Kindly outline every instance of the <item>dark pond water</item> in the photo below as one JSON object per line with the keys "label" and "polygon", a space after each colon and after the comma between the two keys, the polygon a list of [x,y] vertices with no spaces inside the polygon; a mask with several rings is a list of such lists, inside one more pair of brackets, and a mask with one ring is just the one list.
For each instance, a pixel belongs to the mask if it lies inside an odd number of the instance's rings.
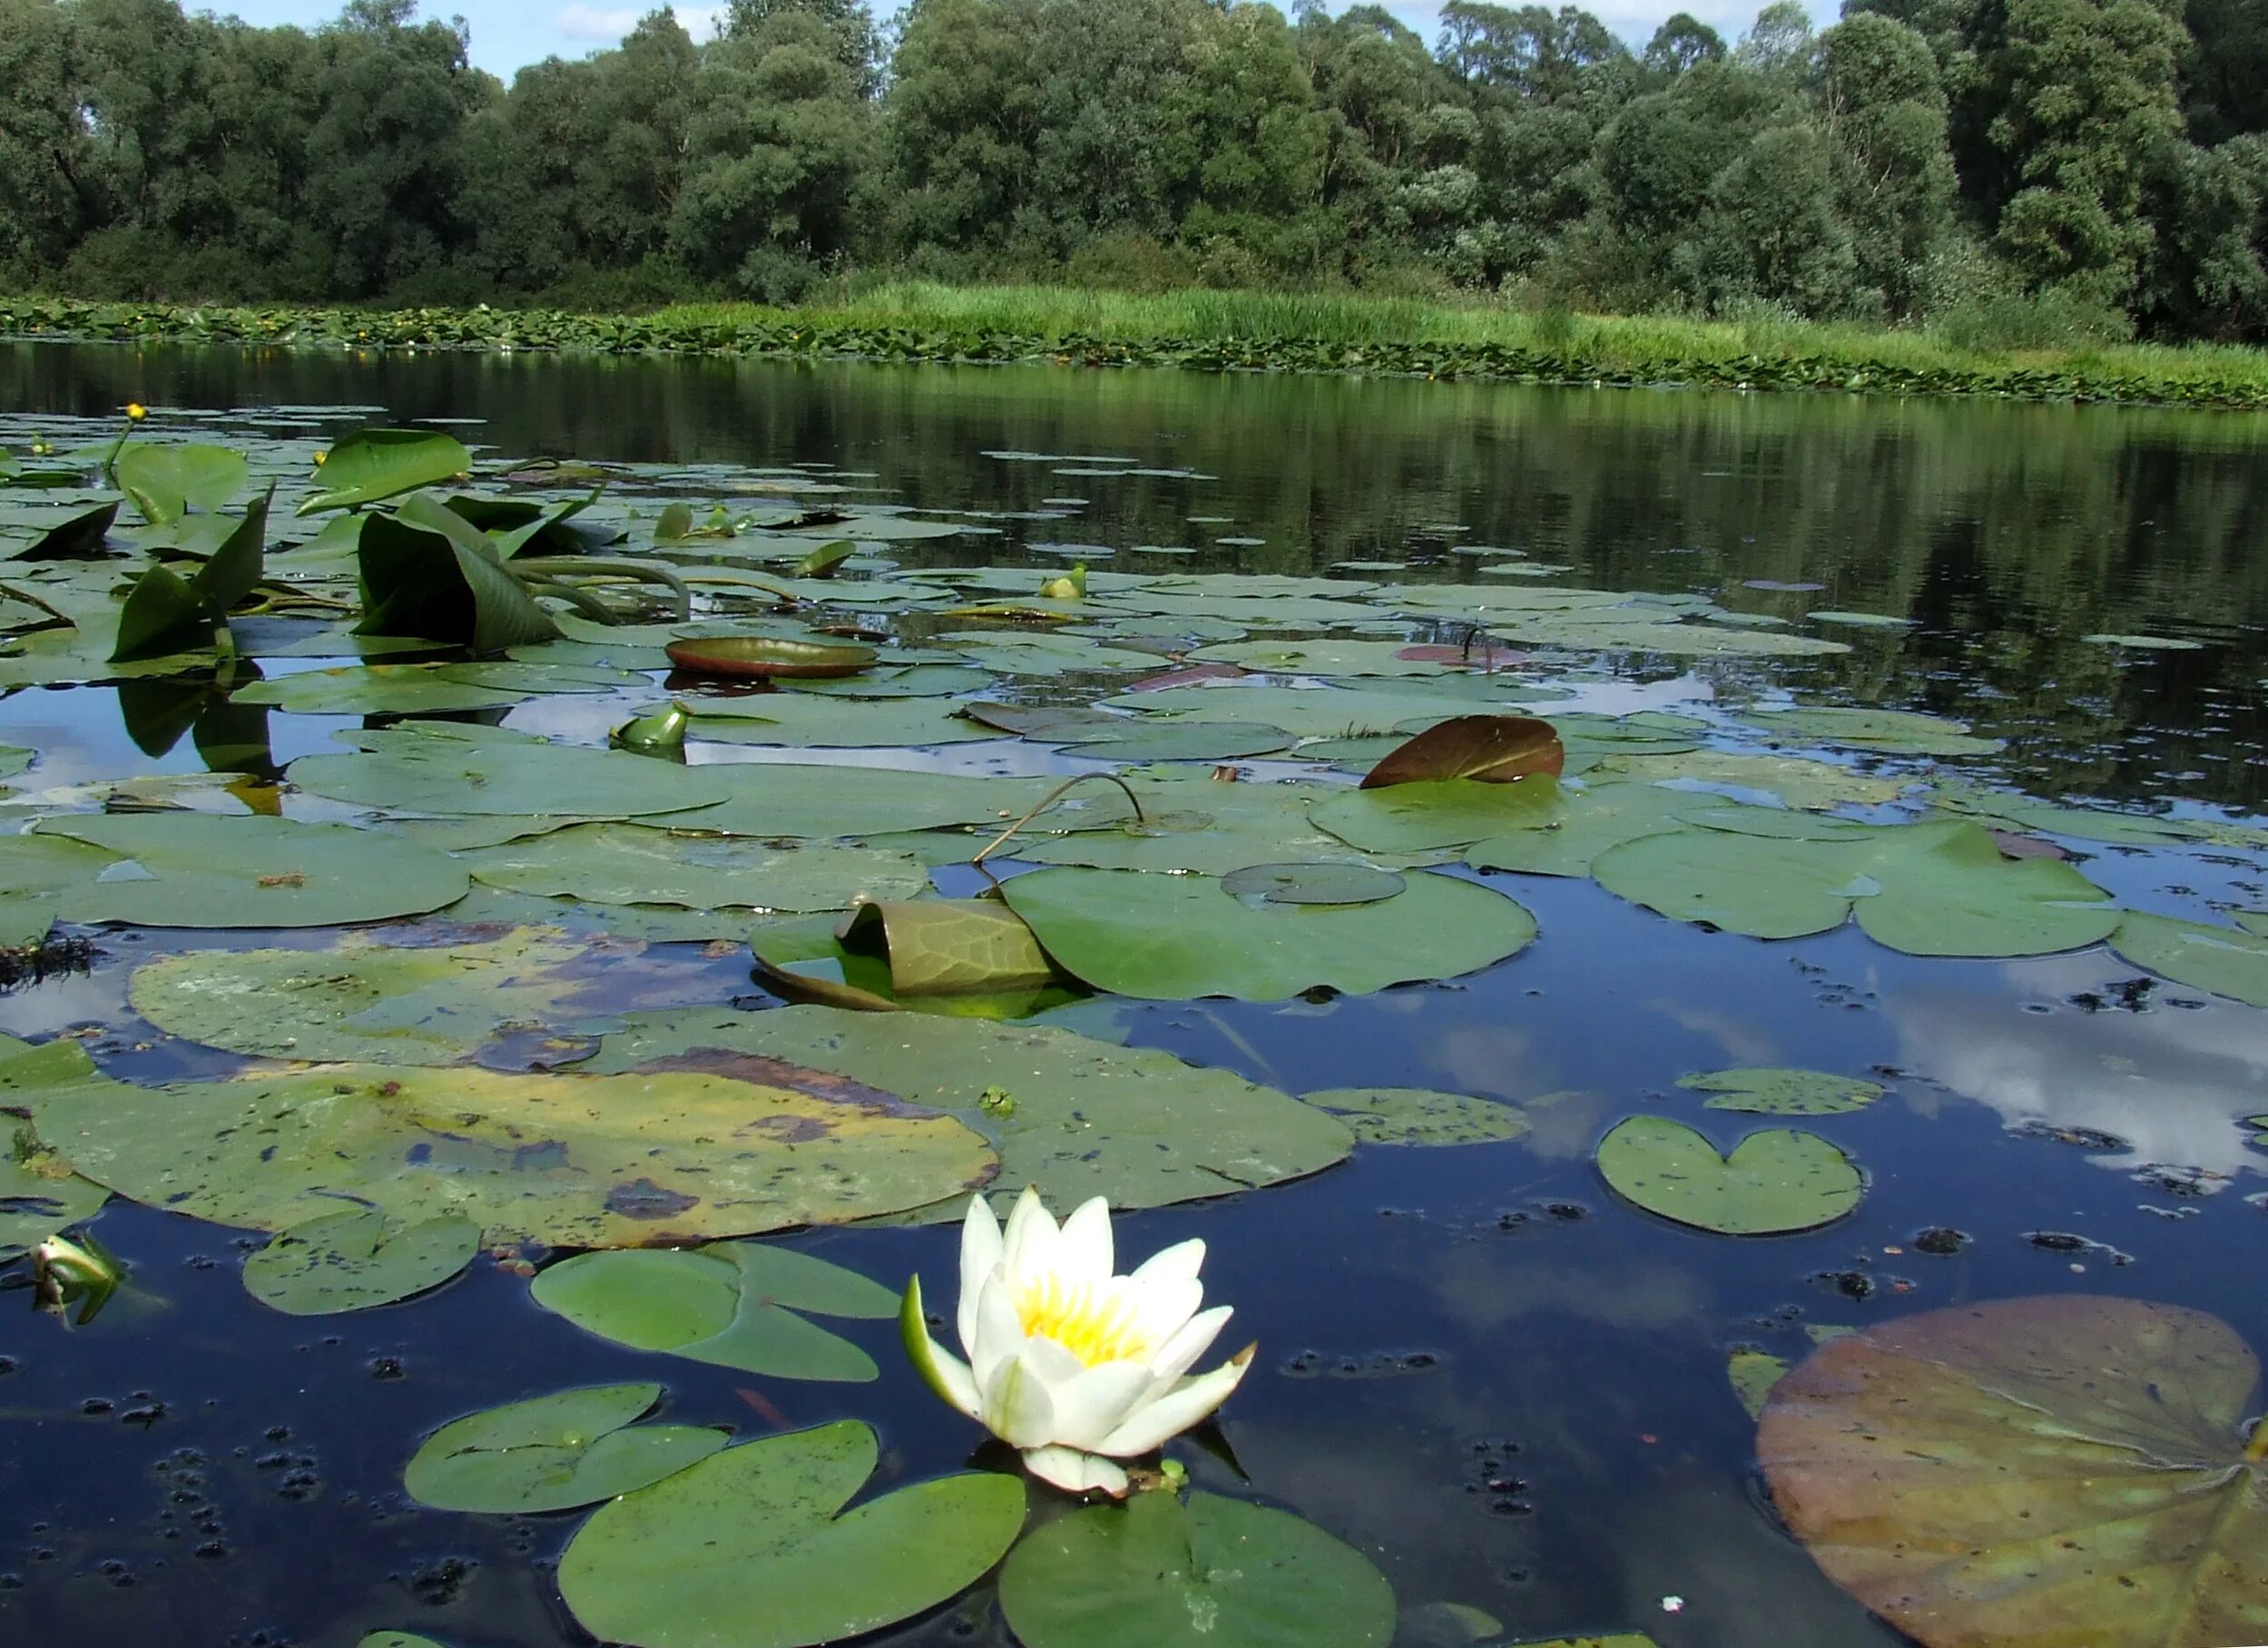
{"label": "dark pond water", "polygon": [[[1518,884],[1544,938],[1516,960],[1448,984],[1321,1002],[1129,1005],[1127,1039],[1286,1089],[1418,1086],[1534,1104],[1535,1133],[1513,1144],[1365,1152],[1318,1177],[1213,1203],[1124,1216],[1122,1253],[1203,1235],[1208,1288],[1262,1349],[1222,1427],[1251,1484],[1192,1454],[1197,1480],[1289,1507],[1369,1552],[1395,1584],[1410,1643],[1442,1601],[1486,1610],[1512,1639],[1643,1630],[1664,1648],[1902,1642],[1831,1583],[1772,1517],[1724,1364],[1735,1346],[1800,1357],[1810,1325],[1867,1326],[1910,1310],[2036,1294],[2108,1293],[2194,1306],[2267,1346],[2261,1170],[2240,1119],[2268,1110],[2268,1012],[2157,980],[2101,948],[2029,961],[1923,960],[1880,947],[1857,930],[1773,944],[1667,922],[1577,878]],[[1741,612],[1881,613],[1907,626],[1833,631],[1852,651],[1830,658],[1624,662],[1596,707],[1679,709],[1789,688],[1836,701],[1931,710],[2008,741],[1998,779],[2042,799],[2123,802],[2242,822],[2262,810],[2268,640],[2268,423],[2233,415],[1154,374],[426,356],[369,358],[0,345],[0,411],[110,420],[129,397],[167,408],[382,407],[390,419],[483,418],[464,435],[506,455],[870,470],[879,496],[927,508],[1001,510],[999,537],[905,547],[907,564],[1063,564],[1046,545],[1084,544],[1094,566],[1139,570],[1138,544],[1193,548],[1187,570],[1302,574],[1382,559],[1469,579],[1458,545],[1507,545],[1567,570],[1549,582],[1703,596]],[[405,1498],[399,1469],[423,1434],[465,1412],[575,1383],[662,1378],[675,1418],[741,1427],[858,1416],[881,1430],[886,1480],[956,1468],[976,1437],[903,1373],[889,1323],[851,1326],[885,1370],[874,1386],[788,1384],[608,1347],[529,1303],[525,1280],[487,1263],[423,1300],[355,1316],[294,1320],[251,1304],[235,1272],[253,1238],[113,1201],[95,1229],[132,1268],[132,1287],[83,1329],[24,1310],[0,1316],[0,1641],[94,1648],[343,1648],[386,1626],[425,1632],[458,1648],[544,1648],[588,1642],[558,1602],[550,1570],[582,1513],[514,1520],[425,1512]],[[1891,1095],[1861,1113],[1809,1119],[1866,1167],[1869,1194],[1855,1215],[1813,1233],[1743,1241],[1683,1229],[1618,1201],[1591,1162],[1600,1133],[1689,1073],[1742,1064],[1878,1074]],[[0,1029],[35,1039],[74,1029],[115,1073],[161,1080],[199,1055],[141,1051],[125,976],[179,936],[104,938],[91,971],[0,996]],[[2268,873],[2253,853],[2076,846],[2087,873],[2135,907],[2194,918],[2268,905]],[[39,747],[54,780],[199,765],[186,745],[158,764],[134,750],[114,688],[0,701],[0,741]],[[950,1274],[949,1231],[816,1233],[794,1243],[881,1279]],[[659,951],[633,1000],[764,1004],[740,957]],[[889,1641],[1006,1641],[981,1593]],[[277,760],[321,746],[333,720],[278,717]],[[1085,456],[1188,475],[1079,476]],[[2192,651],[2117,649],[2102,633],[2202,642]]]}

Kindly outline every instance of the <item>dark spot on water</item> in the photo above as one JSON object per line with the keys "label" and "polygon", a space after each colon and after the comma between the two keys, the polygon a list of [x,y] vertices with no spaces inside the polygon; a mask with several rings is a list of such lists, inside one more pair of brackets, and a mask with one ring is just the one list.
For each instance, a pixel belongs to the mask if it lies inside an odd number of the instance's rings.
{"label": "dark spot on water", "polygon": [[459,1557],[447,1557],[436,1560],[415,1571],[402,1583],[417,1601],[430,1607],[445,1607],[456,1603],[477,1566],[477,1563]]}
{"label": "dark spot on water", "polygon": [[2062,1253],[2084,1251],[2093,1245],[2087,1239],[2073,1233],[2040,1231],[2027,1233],[2026,1240],[2035,1247],[2045,1251]]}
{"label": "dark spot on water", "polygon": [[1812,1280],[1829,1287],[1842,1297],[1861,1302],[1870,1297],[1880,1285],[1874,1278],[1864,1271],[1853,1269],[1837,1271],[1823,1271],[1816,1274]]}
{"label": "dark spot on water", "polygon": [[1957,1255],[1968,1246],[1971,1239],[1966,1232],[1946,1227],[1932,1227],[1919,1232],[1912,1238],[1910,1245],[1925,1255],[1942,1257]]}
{"label": "dark spot on water", "polygon": [[86,1399],[82,1405],[82,1413],[90,1416],[100,1416],[108,1414],[114,1409],[115,1404],[108,1398],[94,1398]]}
{"label": "dark spot on water", "polygon": [[2018,1138],[2043,1140],[2093,1152],[2117,1152],[2132,1148],[2130,1142],[2116,1134],[2087,1127],[2060,1125],[2035,1118],[2015,1124],[2009,1131]]}
{"label": "dark spot on water", "polygon": [[380,1356],[373,1359],[369,1365],[371,1378],[381,1381],[398,1380],[406,1377],[406,1369],[401,1358],[394,1356]]}
{"label": "dark spot on water", "polygon": [[666,1189],[646,1177],[626,1184],[618,1184],[611,1190],[604,1203],[608,1212],[634,1220],[657,1220],[681,1214],[700,1204],[699,1199]]}

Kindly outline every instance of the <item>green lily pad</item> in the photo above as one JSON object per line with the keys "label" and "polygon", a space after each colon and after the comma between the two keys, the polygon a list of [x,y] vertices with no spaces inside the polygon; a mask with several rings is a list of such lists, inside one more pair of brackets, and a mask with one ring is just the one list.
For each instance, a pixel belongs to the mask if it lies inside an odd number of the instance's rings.
{"label": "green lily pad", "polygon": [[1222,878],[1222,890],[1242,900],[1260,899],[1272,904],[1340,906],[1374,904],[1400,894],[1409,884],[1401,875],[1359,862],[1254,865],[1235,870]]}
{"label": "green lily pad", "polygon": [[1635,780],[1651,785],[1674,781],[1764,793],[1792,809],[1826,811],[1847,806],[1876,806],[1895,800],[1912,784],[1909,779],[1871,775],[1851,766],[1804,758],[1764,755],[1710,749],[1671,754],[1614,754],[1587,766],[1585,776],[1599,785],[1616,780]]}
{"label": "green lily pad", "polygon": [[545,1269],[533,1283],[535,1300],[592,1333],[631,1346],[771,1377],[848,1382],[872,1381],[879,1370],[864,1350],[807,1320],[802,1313],[884,1320],[898,1312],[898,1296],[855,1272],[807,1255],[755,1242],[728,1242],[692,1251],[641,1250],[579,1255]]}
{"label": "green lily pad", "polygon": [[62,837],[34,834],[0,835],[0,945],[20,947],[40,943],[56,920],[65,918],[62,896],[92,881],[116,860],[116,856],[97,847]]}
{"label": "green lily pad", "polygon": [[845,1513],[842,1509],[870,1476],[879,1454],[873,1432],[862,1422],[842,1421],[726,1449],[673,1476],[601,1507],[570,1542],[559,1568],[559,1586],[575,1619],[597,1638],[638,1648],[797,1648],[858,1636],[917,1614],[957,1595],[996,1564],[1023,1527],[1026,1496],[1020,1478],[967,1472],[900,1488]]}
{"label": "green lily pad", "polygon": [[536,1241],[561,1247],[640,1246],[702,1240],[895,1212],[963,1193],[990,1178],[996,1159],[980,1136],[951,1117],[912,1113],[887,1095],[772,1063],[752,1082],[682,1069],[607,1075],[506,1074],[481,1069],[349,1064],[157,1089],[93,1081],[29,1096],[42,1133],[88,1177],[134,1201],[225,1224],[280,1231],[337,1209],[343,1195],[407,1223],[456,1212],[477,1221],[490,1241]]}
{"label": "green lily pad", "polygon": [[471,467],[471,454],[454,437],[435,430],[365,429],[351,434],[332,446],[318,474],[322,487],[300,504],[299,515],[363,505],[446,481]]}
{"label": "green lily pad", "polygon": [[447,1648],[436,1639],[408,1633],[390,1630],[373,1633],[360,1639],[358,1648]]}
{"label": "green lily pad", "polygon": [[2185,1648],[2268,1642],[2268,1496],[2263,1494],[2263,1432],[2243,1439],[2257,1413],[2258,1361],[2232,1328],[2212,1316],[2166,1304],[2077,1294],[1988,1301],[1903,1317],[1825,1344],[1777,1384],[1758,1430],[1757,1452],[1781,1516],[1831,1578],[1895,1627],[1929,1648],[2065,1642],[2139,1648]]}
{"label": "green lily pad", "polygon": [[1764,1130],[1744,1137],[1729,1158],[1695,1130],[1664,1116],[1642,1115],[1629,1118],[1609,1132],[1597,1149],[1597,1165],[1610,1187],[1642,1208],[1680,1223],[1723,1234],[1759,1235],[1811,1230],[1842,1219],[1857,1207],[1865,1188],[1858,1167],[1841,1150],[1817,1134],[1789,1129]]}
{"label": "green lily pad", "polygon": [[1727,1359],[1727,1377],[1738,1399],[1753,1419],[1760,1419],[1773,1389],[1788,1371],[1790,1364],[1781,1357],[1756,1350],[1734,1350]]}
{"label": "green lily pad", "polygon": [[630,753],[574,745],[472,738],[457,729],[399,733],[371,751],[302,757],[288,770],[291,783],[310,793],[378,809],[426,814],[633,817],[675,813],[723,801],[734,793],[731,783],[710,771],[672,766]]}
{"label": "green lily pad", "polygon": [[2112,948],[2124,959],[2175,982],[2259,1006],[2268,1006],[2268,937],[2249,932],[2135,913],[2126,915],[2110,937]]}
{"label": "green lily pad", "polygon": [[922,698],[862,699],[781,691],[731,700],[690,696],[679,700],[696,718],[690,735],[698,740],[793,748],[848,748],[916,747],[973,741],[998,737],[997,732],[957,717],[953,701]]}
{"label": "green lily pad", "polygon": [[1303,1101],[1327,1111],[1346,1123],[1361,1143],[1383,1145],[1452,1145],[1490,1143],[1519,1138],[1530,1131],[1530,1122],[1517,1108],[1504,1103],[1459,1094],[1401,1088],[1348,1088],[1307,1094]]}
{"label": "green lily pad", "polygon": [[[789,838],[818,839],[928,830],[956,826],[1004,827],[1046,795],[1049,781],[859,766],[765,761],[701,769],[702,778],[729,787],[727,799],[699,810],[671,817],[670,827],[775,839]],[[1114,819],[1128,813],[1124,798],[1097,793],[1094,805],[1106,807]],[[1079,817],[1085,800],[1075,791],[1068,813],[1052,809],[1047,818]]]}
{"label": "green lily pad", "polygon": [[278,708],[292,713],[326,715],[425,714],[475,711],[515,705],[528,696],[524,692],[467,682],[442,674],[436,666],[380,664],[298,672],[248,684],[231,695],[231,701]]}
{"label": "green lily pad", "polygon": [[1678,1087],[1716,1095],[1705,1101],[1704,1108],[1759,1114],[1809,1115],[1855,1112],[1881,1097],[1887,1089],[1875,1083],[1805,1069],[1780,1067],[1749,1067],[1710,1073],[1689,1074],[1679,1078]]}
{"label": "green lily pad", "polygon": [[845,947],[878,953],[887,966],[893,996],[983,994],[1043,986],[1054,981],[1055,973],[1026,925],[1003,905],[993,900],[934,900],[913,902],[869,902],[854,910],[841,927],[839,936]]}
{"label": "green lily pad", "polygon": [[1059,868],[1014,878],[1002,894],[1060,968],[1097,989],[1153,1000],[1224,996],[1249,1000],[1282,1000],[1321,986],[1360,996],[1398,983],[1453,977],[1503,960],[1524,947],[1535,936],[1535,922],[1522,907],[1485,887],[1440,876],[1412,876],[1402,894],[1380,903],[1352,906],[1286,906],[1238,899],[1213,878]]}
{"label": "green lily pad", "polygon": [[1467,849],[1465,863],[1477,869],[1568,877],[1589,877],[1596,856],[1626,841],[1678,829],[1695,810],[1722,805],[1720,798],[1666,789],[1652,783],[1597,783],[1580,790],[1562,786],[1557,809],[1535,809],[1506,819],[1509,833],[1490,836]]}
{"label": "green lily pad", "polygon": [[488,885],[541,896],[571,896],[604,903],[643,903],[698,908],[751,908],[801,913],[839,909],[861,899],[905,899],[928,888],[928,873],[911,854],[847,846],[773,846],[744,838],[694,834],[633,823],[584,824],[460,856],[474,878]]}
{"label": "green lily pad", "polygon": [[76,921],[174,927],[243,928],[324,927],[389,918],[437,909],[461,897],[469,884],[464,870],[443,856],[411,843],[341,825],[302,823],[281,819],[170,812],[151,814],[74,815],[44,820],[38,832],[84,842],[121,859],[60,896],[59,915]]}
{"label": "green lily pad", "polygon": [[290,1228],[246,1260],[243,1275],[247,1289],[262,1302],[289,1315],[309,1316],[349,1312],[396,1302],[442,1284],[464,1270],[479,1250],[480,1228],[468,1219],[447,1214],[389,1231],[385,1216],[373,1209],[350,1209]]}
{"label": "green lily pad", "polygon": [[1225,721],[1175,723],[1117,721],[1105,736],[1077,737],[1065,741],[1070,754],[1131,763],[1181,760],[1229,761],[1284,750],[1294,741],[1291,735],[1278,728],[1254,723]]}
{"label": "green lily pad", "polygon": [[1099,784],[1074,793],[1016,837],[1010,850],[1017,858],[1048,864],[1222,875],[1252,865],[1282,862],[1366,861],[1369,856],[1316,825],[1308,816],[1313,804],[1352,792],[1342,787],[1292,781],[1225,783],[1201,777],[1168,778],[1169,770],[1154,770],[1131,780],[1142,799],[1144,817],[1137,823],[1114,789]]}
{"label": "green lily pad", "polygon": [[142,661],[185,650],[213,646],[229,622],[230,610],[249,594],[261,578],[271,490],[249,505],[241,521],[215,518],[215,531],[224,530],[207,558],[185,579],[166,564],[152,565],[136,583],[118,613],[116,640],[109,656],[113,662]]}
{"label": "green lily pad", "polygon": [[1401,640],[1361,640],[1340,638],[1250,641],[1209,646],[1189,654],[1195,661],[1231,663],[1252,672],[1324,677],[1365,677],[1437,676],[1448,672],[1443,662],[1408,659],[1409,642]]}
{"label": "green lily pad", "polygon": [[1461,778],[1399,783],[1388,788],[1345,791],[1310,809],[1311,821],[1351,846],[1372,852],[1411,853],[1467,846],[1521,828],[1537,828],[1561,816],[1563,790],[1551,777],[1541,774],[1509,784]]}
{"label": "green lily pad", "polygon": [[642,1489],[716,1454],[729,1440],[722,1430],[691,1426],[635,1424],[660,1401],[663,1387],[652,1382],[573,1389],[488,1409],[446,1425],[425,1442],[405,1467],[405,1486],[412,1498],[436,1509],[516,1516],[569,1509]]}
{"label": "green lily pad", "polygon": [[[1344,1159],[1355,1142],[1344,1123],[1312,1106],[1222,1071],[1193,1067],[1158,1049],[1131,1050],[1057,1029],[1000,1025],[979,1019],[849,1012],[824,1006],[798,1006],[751,1014],[714,1007],[627,1015],[582,1070],[598,1072],[646,1066],[761,1071],[773,1060],[825,1071],[947,1111],[996,1143],[1001,1165],[991,1189],[1007,1193],[1037,1183],[1052,1204],[1068,1206],[1099,1194],[1117,1208],[1154,1207],[1209,1198],[1304,1176]],[[923,1210],[923,1218],[958,1220],[965,1198]],[[1014,1103],[987,1102],[997,1088]]]}
{"label": "green lily pad", "polygon": [[[44,1146],[31,1130],[17,1123],[12,1148],[0,1148],[0,1257],[22,1252],[87,1219],[101,1210],[110,1192],[104,1187],[75,1173],[67,1162]],[[35,1045],[0,1035],[0,1102],[21,1105],[28,1094],[93,1078],[96,1067],[78,1042],[59,1040]]]}
{"label": "green lily pad", "polygon": [[2094,633],[2082,637],[2086,643],[2126,650],[2147,651],[2187,651],[2201,650],[2204,643],[2192,639],[2141,634]]}
{"label": "green lily pad", "polygon": [[1296,1644],[1310,1648],[1383,1648],[1394,1638],[1397,1609],[1391,1588],[1367,1556],[1322,1530],[1286,1512],[1206,1494],[1193,1494],[1185,1505],[1170,1491],[1136,1494],[1128,1505],[1090,1506],[1036,1527],[1011,1553],[1000,1577],[1000,1603],[1011,1630],[1027,1648],[1163,1648],[1173,1644]]}
{"label": "green lily pad", "polygon": [[231,449],[211,445],[131,443],[120,450],[112,469],[118,485],[147,521],[160,525],[172,524],[191,509],[216,512],[242,490],[250,476],[248,459]]}
{"label": "green lily pad", "polygon": [[1759,711],[1750,725],[1775,742],[1833,745],[1912,755],[1954,756],[1990,754],[2001,749],[2000,741],[1975,738],[1962,723],[1919,712],[1857,708],[1824,707]]}
{"label": "green lily pad", "polygon": [[1909,617],[1831,609],[1811,612],[1806,615],[1815,622],[1847,627],[1894,630],[1912,628],[1916,621]]}

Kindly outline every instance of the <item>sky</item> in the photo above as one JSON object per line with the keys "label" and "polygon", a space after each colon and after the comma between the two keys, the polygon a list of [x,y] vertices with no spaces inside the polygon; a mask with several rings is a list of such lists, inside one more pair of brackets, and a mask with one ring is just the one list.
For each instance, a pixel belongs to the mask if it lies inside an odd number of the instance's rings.
{"label": "sky", "polygon": [[[515,69],[551,55],[576,57],[615,44],[653,4],[615,5],[598,0],[422,0],[420,16],[464,16],[470,29],[472,62],[508,82]],[[1719,28],[1731,41],[1746,29],[1763,0],[1599,0],[1586,7],[1638,46],[1666,16],[1682,8]],[[187,9],[232,14],[253,25],[315,26],[339,15],[338,0],[223,0],[214,4],[186,0]],[[1437,6],[1423,0],[1389,0],[1388,6],[1430,43],[1437,30]],[[703,37],[723,7],[684,5],[673,7],[696,38]],[[1834,6],[1811,0],[1815,20],[1831,21]],[[894,9],[893,0],[882,0],[878,14]]]}

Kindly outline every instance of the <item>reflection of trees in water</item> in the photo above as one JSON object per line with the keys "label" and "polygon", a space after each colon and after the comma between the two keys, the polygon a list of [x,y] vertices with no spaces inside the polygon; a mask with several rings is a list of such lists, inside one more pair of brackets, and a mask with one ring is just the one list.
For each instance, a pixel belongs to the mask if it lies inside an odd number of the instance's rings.
{"label": "reflection of trees in water", "polygon": [[[0,388],[10,405],[105,414],[129,396],[182,406],[385,404],[395,416],[486,416],[482,437],[504,453],[700,464],[839,463],[925,507],[1031,509],[1051,495],[1091,500],[1064,520],[1003,521],[1004,537],[918,547],[903,558],[938,565],[1041,542],[1195,545],[1194,558],[1116,561],[1120,570],[1307,572],[1340,561],[1431,556],[1418,576],[1493,584],[1450,544],[1503,544],[1574,569],[1562,583],[1708,593],[1740,610],[1792,617],[1831,607],[1914,617],[1917,636],[1843,631],[1851,655],[1794,665],[1706,664],[1732,698],[1767,682],[1959,714],[2011,741],[2010,770],[2040,793],[2126,799],[2169,794],[2243,806],[2268,800],[2268,764],[2255,761],[2268,603],[2268,470],[2255,456],[2268,421],[2246,415],[1831,396],[1537,389],[1496,385],[1150,371],[869,366],[465,354],[352,359],[318,353],[0,348]],[[1059,476],[1053,465],[986,459],[986,449],[1115,457],[1219,477]],[[2090,633],[2170,633],[2227,638],[2203,652],[2126,654],[2082,641]],[[1753,579],[1824,584],[1818,593],[1752,591]],[[1224,535],[1267,541],[1240,552],[1213,543]],[[1234,525],[1191,525],[1192,514],[1234,516]]]}

